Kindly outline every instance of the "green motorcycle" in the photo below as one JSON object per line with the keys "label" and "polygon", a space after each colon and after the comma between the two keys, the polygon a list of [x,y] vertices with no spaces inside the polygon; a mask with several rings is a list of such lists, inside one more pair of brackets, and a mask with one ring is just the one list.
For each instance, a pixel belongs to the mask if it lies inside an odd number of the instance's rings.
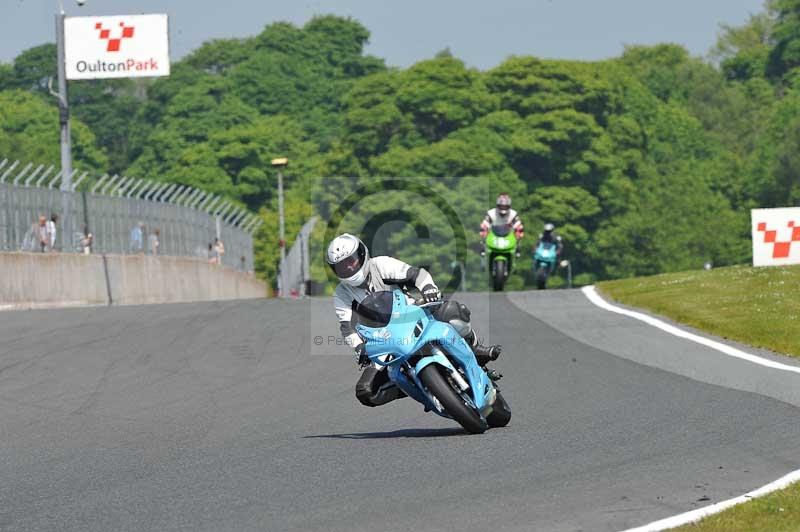
{"label": "green motorcycle", "polygon": [[502,291],[512,268],[512,260],[515,255],[518,241],[510,225],[503,225],[501,226],[493,226],[487,235],[485,245],[487,251],[490,270],[490,275],[494,291]]}

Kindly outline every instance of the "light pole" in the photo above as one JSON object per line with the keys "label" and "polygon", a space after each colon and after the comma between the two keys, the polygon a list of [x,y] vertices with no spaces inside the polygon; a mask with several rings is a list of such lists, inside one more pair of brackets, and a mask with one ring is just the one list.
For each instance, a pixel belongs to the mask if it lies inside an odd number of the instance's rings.
{"label": "light pole", "polygon": [[286,295],[286,266],[285,262],[286,256],[284,205],[283,180],[282,169],[286,167],[289,161],[287,157],[277,158],[271,160],[271,165],[277,169],[278,179],[278,193],[279,215],[279,235],[280,257],[279,286],[279,297]]}
{"label": "light pole", "polygon": [[59,104],[60,144],[62,175],[61,185],[62,199],[63,242],[69,242],[73,233],[71,225],[70,204],[72,189],[72,169],[70,123],[69,108],[65,67],[65,13],[62,0],[59,0],[59,12],[55,15],[56,29],[57,52],[58,91],[57,96]]}
{"label": "light pole", "polygon": [[560,266],[567,269],[567,286],[568,288],[572,288],[572,276],[571,263],[570,261],[565,259],[561,261]]}

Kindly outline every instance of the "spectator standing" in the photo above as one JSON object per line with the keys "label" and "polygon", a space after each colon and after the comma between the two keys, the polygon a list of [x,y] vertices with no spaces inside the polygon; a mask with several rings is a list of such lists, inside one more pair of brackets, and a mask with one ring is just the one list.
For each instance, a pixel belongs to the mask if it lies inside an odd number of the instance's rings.
{"label": "spectator standing", "polygon": [[87,255],[91,254],[93,241],[93,233],[89,232],[87,227],[84,225],[84,235],[81,239],[80,243],[83,254]]}
{"label": "spectator standing", "polygon": [[46,229],[48,240],[48,246],[51,251],[55,249],[57,230],[57,225],[58,217],[56,214],[52,214],[50,218],[46,223]]}
{"label": "spectator standing", "polygon": [[159,254],[160,238],[159,240],[160,235],[160,231],[157,227],[149,236],[149,245],[150,251],[153,256],[157,256]]}
{"label": "spectator standing", "polygon": [[47,228],[47,220],[45,216],[40,216],[38,225],[36,228],[36,234],[39,245],[40,251],[44,253],[48,251],[49,238]]}
{"label": "spectator standing", "polygon": [[222,264],[222,258],[225,252],[224,244],[221,239],[215,237],[214,248],[216,259],[216,264]]}
{"label": "spectator standing", "polygon": [[140,220],[132,229],[130,235],[130,242],[129,249],[130,253],[135,254],[139,254],[144,253],[144,225]]}
{"label": "spectator standing", "polygon": [[215,264],[216,262],[216,253],[214,249],[213,245],[210,241],[208,244],[207,253],[207,259],[210,264]]}
{"label": "spectator standing", "polygon": [[25,235],[21,244],[21,251],[36,251],[39,241],[38,235],[39,233],[39,225],[35,220],[28,231]]}

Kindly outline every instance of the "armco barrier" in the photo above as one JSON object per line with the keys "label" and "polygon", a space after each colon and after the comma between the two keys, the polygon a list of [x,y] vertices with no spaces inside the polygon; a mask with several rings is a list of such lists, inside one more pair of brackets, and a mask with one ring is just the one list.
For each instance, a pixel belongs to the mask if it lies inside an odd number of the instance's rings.
{"label": "armco barrier", "polygon": [[85,255],[53,253],[0,253],[0,308],[30,308],[113,304],[118,305],[202,301],[257,298],[268,296],[266,284],[251,275],[196,259],[164,256]]}

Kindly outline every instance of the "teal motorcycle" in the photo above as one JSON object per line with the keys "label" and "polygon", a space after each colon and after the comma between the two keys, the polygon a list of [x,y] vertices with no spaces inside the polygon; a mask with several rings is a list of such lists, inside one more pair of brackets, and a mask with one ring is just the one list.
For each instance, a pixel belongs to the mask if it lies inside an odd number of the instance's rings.
{"label": "teal motorcycle", "polygon": [[540,242],[534,252],[534,278],[538,289],[545,289],[548,277],[555,271],[557,263],[557,247],[555,242]]}
{"label": "teal motorcycle", "polygon": [[510,225],[502,225],[500,226],[493,226],[487,235],[485,243],[486,251],[488,258],[490,277],[494,291],[502,291],[511,271],[512,265],[512,260],[516,252],[518,241]]}

